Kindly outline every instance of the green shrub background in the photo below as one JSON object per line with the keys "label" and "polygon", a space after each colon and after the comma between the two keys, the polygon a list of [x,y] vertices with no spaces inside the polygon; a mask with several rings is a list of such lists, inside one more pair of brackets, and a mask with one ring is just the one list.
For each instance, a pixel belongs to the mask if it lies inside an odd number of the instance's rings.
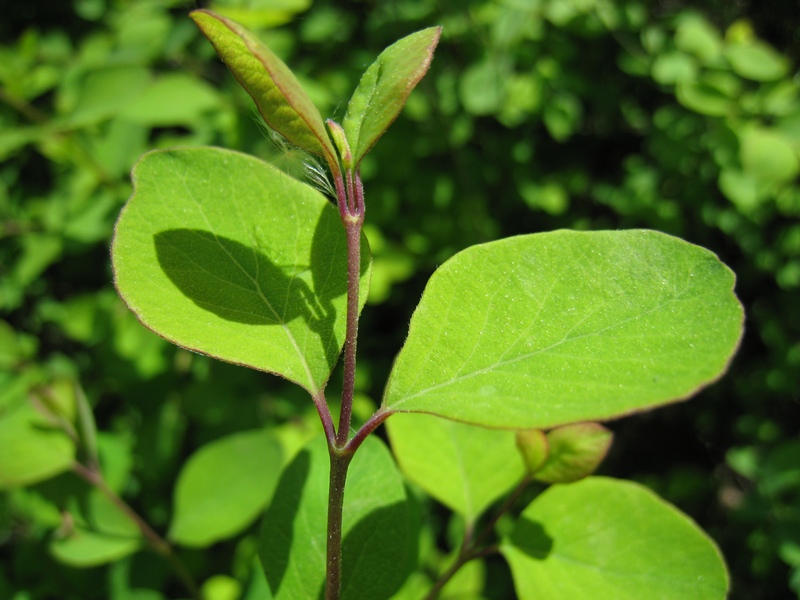
{"label": "green shrub background", "polygon": [[[747,311],[746,336],[728,375],[693,401],[609,424],[618,436],[603,472],[644,482],[693,517],[718,542],[729,564],[733,599],[800,598],[800,381],[800,47],[800,18],[793,2],[657,2],[646,0],[392,0],[384,2],[220,0],[201,5],[224,11],[255,31],[292,67],[324,115],[340,119],[361,72],[387,44],[417,29],[441,23],[445,32],[429,73],[412,95],[405,111],[363,163],[369,237],[375,260],[372,293],[362,319],[357,414],[363,419],[381,399],[382,386],[425,282],[437,265],[467,245],[511,235],[556,229],[654,228],[714,250],[738,275],[737,291]],[[102,458],[119,493],[161,532],[169,521],[174,481],[185,458],[204,443],[259,424],[298,440],[319,429],[310,400],[277,378],[216,362],[173,347],[141,327],[114,292],[108,250],[114,222],[131,189],[128,173],[139,155],[150,149],[181,145],[219,145],[258,155],[299,174],[303,157],[265,132],[248,98],[186,15],[200,3],[139,0],[40,0],[15,4],[0,21],[0,426],[16,404],[34,398],[66,399],[78,383],[95,409]],[[167,565],[146,552],[81,569],[57,547],[88,497],[84,483],[67,473],[31,486],[0,491],[0,599],[154,599],[175,596]],[[181,551],[187,562],[216,598],[248,598],[256,525],[207,549]],[[503,565],[491,564],[483,598],[511,597]],[[449,515],[441,509],[433,526],[447,530]]]}

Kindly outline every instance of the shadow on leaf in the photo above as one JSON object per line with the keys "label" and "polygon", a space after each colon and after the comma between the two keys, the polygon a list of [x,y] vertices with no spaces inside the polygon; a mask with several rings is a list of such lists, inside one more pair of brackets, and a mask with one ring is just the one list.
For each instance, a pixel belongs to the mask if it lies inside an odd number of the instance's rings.
{"label": "shadow on leaf", "polygon": [[516,548],[524,552],[531,557],[538,560],[543,560],[547,558],[553,547],[553,540],[547,533],[544,528],[540,523],[528,520],[524,518],[520,518],[516,525],[512,534],[510,540]]}
{"label": "shadow on leaf", "polygon": [[[327,480],[317,478],[327,471],[327,451],[314,453],[304,448],[286,468],[270,504],[264,515],[260,534],[259,551],[262,567],[274,596],[278,598],[308,598],[314,600],[324,600],[326,533],[324,524],[327,504]],[[349,527],[342,544],[342,600],[377,600],[391,597],[401,586],[416,566],[420,518],[407,495],[405,500],[384,505],[358,515],[355,524]],[[358,498],[349,498],[345,493],[345,502],[357,502]]]}
{"label": "shadow on leaf", "polygon": [[193,229],[173,229],[157,233],[154,237],[157,256],[162,269],[183,294],[198,306],[227,320],[254,325],[283,325],[301,316],[317,330],[323,323],[331,322],[332,307],[323,305],[300,275],[307,267],[296,265],[279,266],[258,250],[208,231]]}

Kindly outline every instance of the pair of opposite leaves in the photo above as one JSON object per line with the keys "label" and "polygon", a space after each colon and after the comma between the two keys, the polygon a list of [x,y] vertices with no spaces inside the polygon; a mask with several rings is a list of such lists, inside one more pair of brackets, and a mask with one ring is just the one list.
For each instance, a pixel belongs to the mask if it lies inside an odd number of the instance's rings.
{"label": "pair of opposite leaves", "polygon": [[[549,427],[581,421],[604,420],[688,396],[723,373],[742,332],[742,309],[732,292],[734,276],[711,252],[663,234],[648,231],[588,232],[562,231],[507,239],[470,248],[453,257],[434,274],[413,317],[408,338],[387,385],[384,407],[392,411],[424,412],[494,427]],[[145,325],[179,345],[233,362],[280,374],[319,394],[341,350],[341,291],[329,274],[344,271],[341,226],[330,204],[307,186],[281,176],[259,160],[211,147],[150,153],[134,168],[135,192],[119,219],[112,251],[118,291]],[[287,67],[244,28],[206,11],[195,11],[195,19],[251,95],[271,126],[300,147],[328,158],[335,175],[340,167],[320,116]],[[357,164],[399,112],[405,99],[428,67],[440,30],[432,27],[407,37],[386,49],[364,75],[349,106],[338,147],[355,149],[343,166]],[[293,348],[278,339],[258,347],[266,338],[251,325],[277,322]],[[222,284],[239,295],[240,305],[219,306],[226,300]],[[362,306],[369,280],[368,260],[362,260]],[[284,304],[273,308],[264,292],[270,285]],[[241,312],[255,303],[267,304],[263,316]],[[316,294],[318,307],[303,308]],[[209,262],[197,262],[200,248]]]}
{"label": "pair of opposite leaves", "polygon": [[364,74],[350,101],[342,126],[329,119],[331,137],[326,130],[321,115],[288,67],[254,35],[236,23],[207,10],[196,10],[191,16],[244,89],[250,94],[266,123],[293,144],[313,154],[325,158],[334,175],[340,172],[339,160],[346,171],[357,169],[361,160],[400,113],[410,93],[428,70],[441,33],[441,27],[428,28],[409,35],[385,49]]}

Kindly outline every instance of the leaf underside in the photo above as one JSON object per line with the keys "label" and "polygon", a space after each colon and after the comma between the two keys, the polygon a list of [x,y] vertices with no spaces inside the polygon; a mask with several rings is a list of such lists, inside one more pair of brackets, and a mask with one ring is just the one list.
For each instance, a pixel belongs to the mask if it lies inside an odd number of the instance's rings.
{"label": "leaf underside", "polygon": [[732,291],[735,275],[709,251],[659,232],[637,230],[608,232],[556,232],[515,237],[470,248],[451,258],[432,276],[411,322],[408,338],[395,363],[384,399],[384,409],[401,412],[424,412],[485,426],[515,428],[546,428],[573,422],[610,419],[687,397],[722,374],[738,344],[742,332],[743,310]]}
{"label": "leaf underside", "polygon": [[236,78],[253,99],[260,113],[270,127],[285,137],[293,144],[313,154],[326,157],[330,164],[336,164],[335,151],[325,128],[321,115],[288,67],[265,45],[255,35],[233,21],[207,10],[195,10],[190,15]]}
{"label": "leaf underside", "polygon": [[343,126],[348,143],[353,153],[352,160],[357,165],[399,114],[413,89],[428,70],[441,34],[441,27],[432,27],[414,33],[399,40],[384,50],[363,75],[349,103]]}

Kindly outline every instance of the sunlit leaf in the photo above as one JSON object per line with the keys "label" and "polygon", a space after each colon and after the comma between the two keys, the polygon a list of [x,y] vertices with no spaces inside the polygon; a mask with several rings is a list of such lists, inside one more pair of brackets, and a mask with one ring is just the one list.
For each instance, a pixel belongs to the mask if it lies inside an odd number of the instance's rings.
{"label": "sunlit leaf", "polygon": [[270,127],[284,136],[293,144],[309,152],[326,158],[331,165],[336,163],[336,153],[326,131],[321,115],[288,67],[265,45],[253,34],[233,21],[207,10],[197,10],[189,13],[244,89],[250,94],[264,119]]}
{"label": "sunlit leaf", "polygon": [[722,600],[726,597],[728,578],[724,563],[716,546],[690,519],[649,490],[638,484],[600,477],[590,477],[574,484],[553,486],[538,497],[523,511],[513,531],[502,543],[501,551],[510,565],[518,597],[522,599],[548,600],[613,598],[617,600],[640,600],[644,598],[658,598],[662,600]]}
{"label": "sunlit leaf", "polygon": [[515,428],[546,428],[573,422],[609,419],[688,397],[720,376],[738,344],[742,329],[742,308],[732,291],[735,276],[713,253],[673,237],[650,231],[580,232],[560,231],[511,238],[469,248],[449,260],[432,276],[411,322],[408,338],[395,363],[384,398],[384,407],[392,411],[423,412],[488,426]]}
{"label": "sunlit leaf", "polygon": [[432,27],[412,34],[396,42],[384,50],[364,74],[349,103],[343,126],[353,157],[353,163],[357,165],[399,114],[411,92],[428,70],[441,34],[441,27]]}
{"label": "sunlit leaf", "polygon": [[[337,360],[344,341],[346,310],[346,239],[337,210],[321,194],[263,162],[235,152],[210,148],[195,148],[149,153],[134,168],[135,191],[118,220],[112,251],[117,290],[144,325],[176,344],[223,360],[278,374],[315,393],[323,386]],[[370,263],[365,238],[362,247],[361,306],[367,296]]]}

